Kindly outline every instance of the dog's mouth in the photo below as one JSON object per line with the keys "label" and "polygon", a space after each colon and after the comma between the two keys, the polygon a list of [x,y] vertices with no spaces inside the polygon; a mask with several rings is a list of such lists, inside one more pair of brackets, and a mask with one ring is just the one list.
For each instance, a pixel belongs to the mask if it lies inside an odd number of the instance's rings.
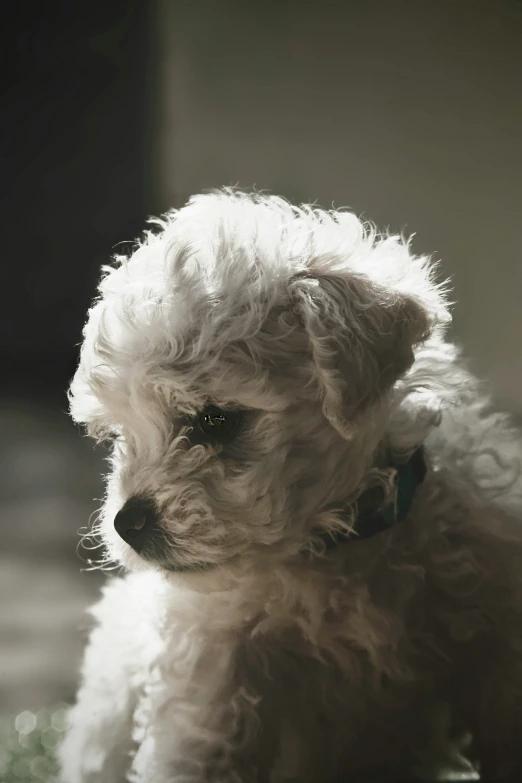
{"label": "dog's mouth", "polygon": [[165,552],[162,555],[154,557],[145,557],[150,562],[155,562],[159,567],[172,574],[200,574],[223,568],[232,566],[238,559],[238,554],[234,554],[214,562],[209,562],[196,560],[193,562],[188,562],[178,561],[174,558],[169,557]]}
{"label": "dog's mouth", "polygon": [[229,562],[232,558],[216,561],[209,561],[199,560],[196,555],[193,560],[184,554],[182,547],[160,545],[157,541],[155,545],[146,547],[139,553],[141,558],[147,562],[163,570],[173,574],[177,573],[182,574],[201,573],[210,571],[219,567]]}
{"label": "dog's mouth", "polygon": [[139,554],[142,559],[148,563],[171,573],[195,573],[207,571],[212,569],[219,565],[218,563],[210,563],[202,561],[186,562],[176,559],[175,553],[158,547],[149,547],[143,549]]}

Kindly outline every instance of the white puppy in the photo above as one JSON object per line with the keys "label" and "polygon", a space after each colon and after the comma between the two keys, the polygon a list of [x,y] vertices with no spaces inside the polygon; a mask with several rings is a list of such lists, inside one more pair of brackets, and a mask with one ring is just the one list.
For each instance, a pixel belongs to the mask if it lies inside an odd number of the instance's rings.
{"label": "white puppy", "polygon": [[106,497],[98,529],[109,562],[122,564],[130,573],[109,583],[93,613],[97,622],[87,647],[78,699],[61,753],[63,783],[329,783],[375,774],[379,780],[409,773],[418,762],[450,751],[470,732],[472,754],[486,779],[522,780],[522,448],[505,416],[490,412],[488,401],[443,334],[449,317],[443,288],[434,282],[432,265],[398,237],[380,237],[350,213],[289,206],[283,199],[225,191],[196,197],[160,222],[160,232],[148,233],[134,254],[105,269],[98,299],[89,314],[79,368],[71,386],[72,415],[97,439],[114,439]]}

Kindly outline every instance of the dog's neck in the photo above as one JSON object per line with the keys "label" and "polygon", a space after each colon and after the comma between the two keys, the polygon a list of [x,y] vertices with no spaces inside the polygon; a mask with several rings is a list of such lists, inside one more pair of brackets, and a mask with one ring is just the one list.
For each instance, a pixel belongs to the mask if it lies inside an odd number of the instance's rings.
{"label": "dog's neck", "polygon": [[417,489],[424,479],[426,474],[426,466],[424,456],[424,450],[421,445],[415,451],[407,462],[397,465],[391,465],[396,469],[395,482],[395,491],[393,499],[383,504],[376,497],[373,489],[368,490],[358,499],[354,524],[351,530],[346,533],[326,533],[322,536],[326,549],[331,549],[339,544],[351,541],[363,540],[390,529],[393,525],[406,517],[411,507]]}

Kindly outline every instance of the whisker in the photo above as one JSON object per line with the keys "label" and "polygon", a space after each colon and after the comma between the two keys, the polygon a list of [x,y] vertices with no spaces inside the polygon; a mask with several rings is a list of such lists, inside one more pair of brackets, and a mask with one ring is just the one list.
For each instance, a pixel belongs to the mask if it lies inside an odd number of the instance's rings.
{"label": "whisker", "polygon": [[[87,528],[80,528],[78,532],[80,539],[77,545],[76,550],[78,557],[86,562],[88,566],[82,571],[103,570],[109,569],[112,559],[107,556],[104,547],[104,543],[101,537],[101,521],[100,517],[104,506],[100,506],[99,508],[94,510],[89,517]],[[102,548],[105,552],[99,560],[95,560],[90,557],[84,558],[81,550],[88,552],[92,552]]]}

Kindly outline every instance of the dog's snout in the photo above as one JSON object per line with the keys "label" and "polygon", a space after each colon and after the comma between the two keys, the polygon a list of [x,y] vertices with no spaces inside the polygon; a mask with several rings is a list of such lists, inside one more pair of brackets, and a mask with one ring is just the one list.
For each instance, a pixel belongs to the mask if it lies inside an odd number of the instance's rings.
{"label": "dog's snout", "polygon": [[130,545],[136,552],[140,552],[156,530],[156,525],[158,518],[158,513],[155,505],[152,500],[145,498],[131,497],[124,505],[116,515],[114,521],[114,526],[116,531],[124,541]]}

